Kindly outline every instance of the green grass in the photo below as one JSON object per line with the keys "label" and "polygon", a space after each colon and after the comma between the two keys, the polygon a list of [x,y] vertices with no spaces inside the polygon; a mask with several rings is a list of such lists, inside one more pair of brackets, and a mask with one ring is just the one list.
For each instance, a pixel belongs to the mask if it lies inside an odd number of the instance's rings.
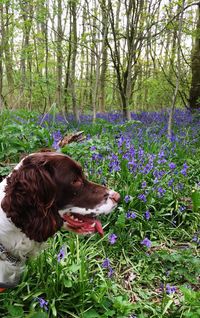
{"label": "green grass", "polygon": [[[70,144],[62,150],[82,164],[90,179],[100,183],[104,182],[121,194],[121,201],[117,209],[110,215],[102,218],[105,235],[102,239],[96,234],[89,237],[83,237],[64,232],[57,233],[54,238],[49,239],[47,249],[35,259],[28,262],[18,287],[0,294],[0,317],[25,317],[92,318],[99,317],[124,318],[135,317],[139,318],[192,317],[200,317],[200,282],[199,233],[199,218],[200,201],[199,184],[200,178],[199,137],[193,138],[191,124],[175,126],[177,136],[181,136],[177,142],[169,142],[164,133],[156,138],[163,126],[159,124],[147,125],[137,122],[113,124],[101,119],[95,125],[83,124],[77,128],[75,124],[66,125],[55,120],[45,127],[38,126],[35,114],[19,112],[17,119],[15,113],[2,113],[0,124],[2,132],[0,139],[0,175],[6,175],[10,170],[8,163],[18,161],[22,153],[29,153],[45,146],[51,146],[53,140],[51,133],[58,129],[64,134],[77,130],[83,130],[91,137],[81,144]],[[43,297],[47,302],[48,311],[39,306],[38,297]],[[145,237],[150,239],[152,246],[149,248],[141,244]],[[59,262],[57,257],[61,248],[65,249],[65,257]],[[110,244],[109,235],[114,233],[118,236],[115,244]],[[127,140],[119,145],[119,134]],[[105,260],[109,258],[109,267],[102,266]],[[146,219],[144,215],[148,209],[151,219]],[[134,168],[134,162],[138,168],[130,173],[130,167]],[[167,293],[174,285],[176,288],[175,292]],[[184,164],[187,164],[187,174],[183,173]],[[145,194],[145,201],[139,198],[140,194]],[[134,217],[126,218],[128,210]],[[174,163],[176,168],[169,168],[169,163]],[[166,155],[162,161],[162,149]],[[130,200],[126,202],[126,195],[130,195]],[[168,185],[173,178],[173,186]],[[148,165],[154,163],[151,170]],[[185,136],[180,135],[184,130]]]}

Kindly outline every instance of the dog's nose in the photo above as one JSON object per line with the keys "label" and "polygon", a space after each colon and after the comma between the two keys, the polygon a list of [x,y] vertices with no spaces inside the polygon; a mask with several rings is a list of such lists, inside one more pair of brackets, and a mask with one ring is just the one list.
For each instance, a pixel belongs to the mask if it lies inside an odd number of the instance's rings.
{"label": "dog's nose", "polygon": [[114,191],[110,194],[110,196],[109,197],[114,201],[117,203],[120,201],[120,194]]}

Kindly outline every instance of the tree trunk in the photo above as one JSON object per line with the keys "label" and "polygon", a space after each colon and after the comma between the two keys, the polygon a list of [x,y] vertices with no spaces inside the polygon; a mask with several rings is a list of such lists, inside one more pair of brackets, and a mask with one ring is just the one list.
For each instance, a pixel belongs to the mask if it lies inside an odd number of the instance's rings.
{"label": "tree trunk", "polygon": [[0,7],[0,19],[1,23],[0,26],[1,24],[0,33],[1,37],[0,46],[0,111],[3,107],[3,22],[4,24],[3,17],[3,5],[1,2]]}
{"label": "tree trunk", "polygon": [[[176,83],[173,96],[172,97],[172,104],[171,109],[169,114],[168,127],[168,137],[171,141],[172,135],[172,130],[173,116],[174,114],[176,101],[179,89],[180,82],[181,64],[181,55],[180,57],[181,51],[181,40],[182,32],[183,16],[185,0],[183,0],[181,6],[178,5],[178,13],[179,11],[181,12],[179,16],[178,14],[178,24],[177,43],[177,74]],[[175,38],[174,41],[176,41]]]}
{"label": "tree trunk", "polygon": [[76,14],[77,8],[77,0],[71,0],[71,13],[73,21],[72,24],[72,52],[71,71],[71,85],[72,101],[73,113],[75,118],[77,122],[80,122],[79,111],[77,105],[77,101],[75,85],[76,77],[76,67],[77,47],[77,12]]}
{"label": "tree trunk", "polygon": [[[5,6],[5,23],[3,20],[2,27],[2,40],[4,55],[5,66],[6,70],[6,74],[7,82],[9,90],[9,96],[8,103],[9,103],[11,107],[13,107],[14,97],[14,87],[13,68],[13,60],[11,52],[10,41],[10,31],[9,27],[10,23],[9,16],[9,7],[10,3],[6,1]],[[2,9],[3,10],[4,6]]]}
{"label": "tree trunk", "polygon": [[63,60],[62,55],[62,0],[58,0],[57,5],[58,3],[57,14],[57,96],[56,101],[58,106],[61,107],[62,103],[62,64]]}
{"label": "tree trunk", "polygon": [[200,5],[199,3],[197,10],[198,18],[196,28],[196,32],[195,43],[192,52],[192,58],[191,56],[192,62],[191,66],[192,68],[192,79],[190,91],[189,101],[189,105],[191,109],[193,109],[200,108],[200,32]]}
{"label": "tree trunk", "polygon": [[107,48],[106,40],[108,33],[108,14],[106,6],[107,6],[106,1],[107,0],[103,0],[101,4],[102,16],[102,60],[100,77],[99,94],[99,111],[101,112],[105,112],[105,83],[106,79],[107,61],[107,56],[108,56],[107,52],[108,46]]}

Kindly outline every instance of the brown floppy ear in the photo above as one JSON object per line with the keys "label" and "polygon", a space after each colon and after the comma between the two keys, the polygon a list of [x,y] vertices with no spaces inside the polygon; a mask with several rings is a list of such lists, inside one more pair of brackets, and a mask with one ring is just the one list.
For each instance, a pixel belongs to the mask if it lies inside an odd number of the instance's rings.
{"label": "brown floppy ear", "polygon": [[12,172],[11,176],[7,178],[7,185],[5,191],[5,196],[1,205],[7,215],[17,227],[31,239],[40,242],[46,241],[51,236],[61,227],[63,222],[59,214],[55,204],[56,186],[49,172],[45,168],[44,166],[31,165],[23,166]]}

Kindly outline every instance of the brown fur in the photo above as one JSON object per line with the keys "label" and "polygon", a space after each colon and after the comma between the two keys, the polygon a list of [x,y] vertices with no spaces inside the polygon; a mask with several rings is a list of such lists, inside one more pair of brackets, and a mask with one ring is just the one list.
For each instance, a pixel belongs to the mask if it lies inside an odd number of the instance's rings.
{"label": "brown fur", "polygon": [[5,192],[5,196],[1,204],[3,209],[7,215],[17,227],[31,239],[40,242],[45,241],[63,226],[63,221],[58,212],[59,209],[63,209],[68,204],[88,208],[92,208],[97,205],[108,196],[108,191],[104,186],[98,185],[88,181],[84,176],[80,165],[68,157],[53,153],[39,153],[27,157],[23,160],[22,164],[18,169],[13,171],[7,179],[7,184]]}

